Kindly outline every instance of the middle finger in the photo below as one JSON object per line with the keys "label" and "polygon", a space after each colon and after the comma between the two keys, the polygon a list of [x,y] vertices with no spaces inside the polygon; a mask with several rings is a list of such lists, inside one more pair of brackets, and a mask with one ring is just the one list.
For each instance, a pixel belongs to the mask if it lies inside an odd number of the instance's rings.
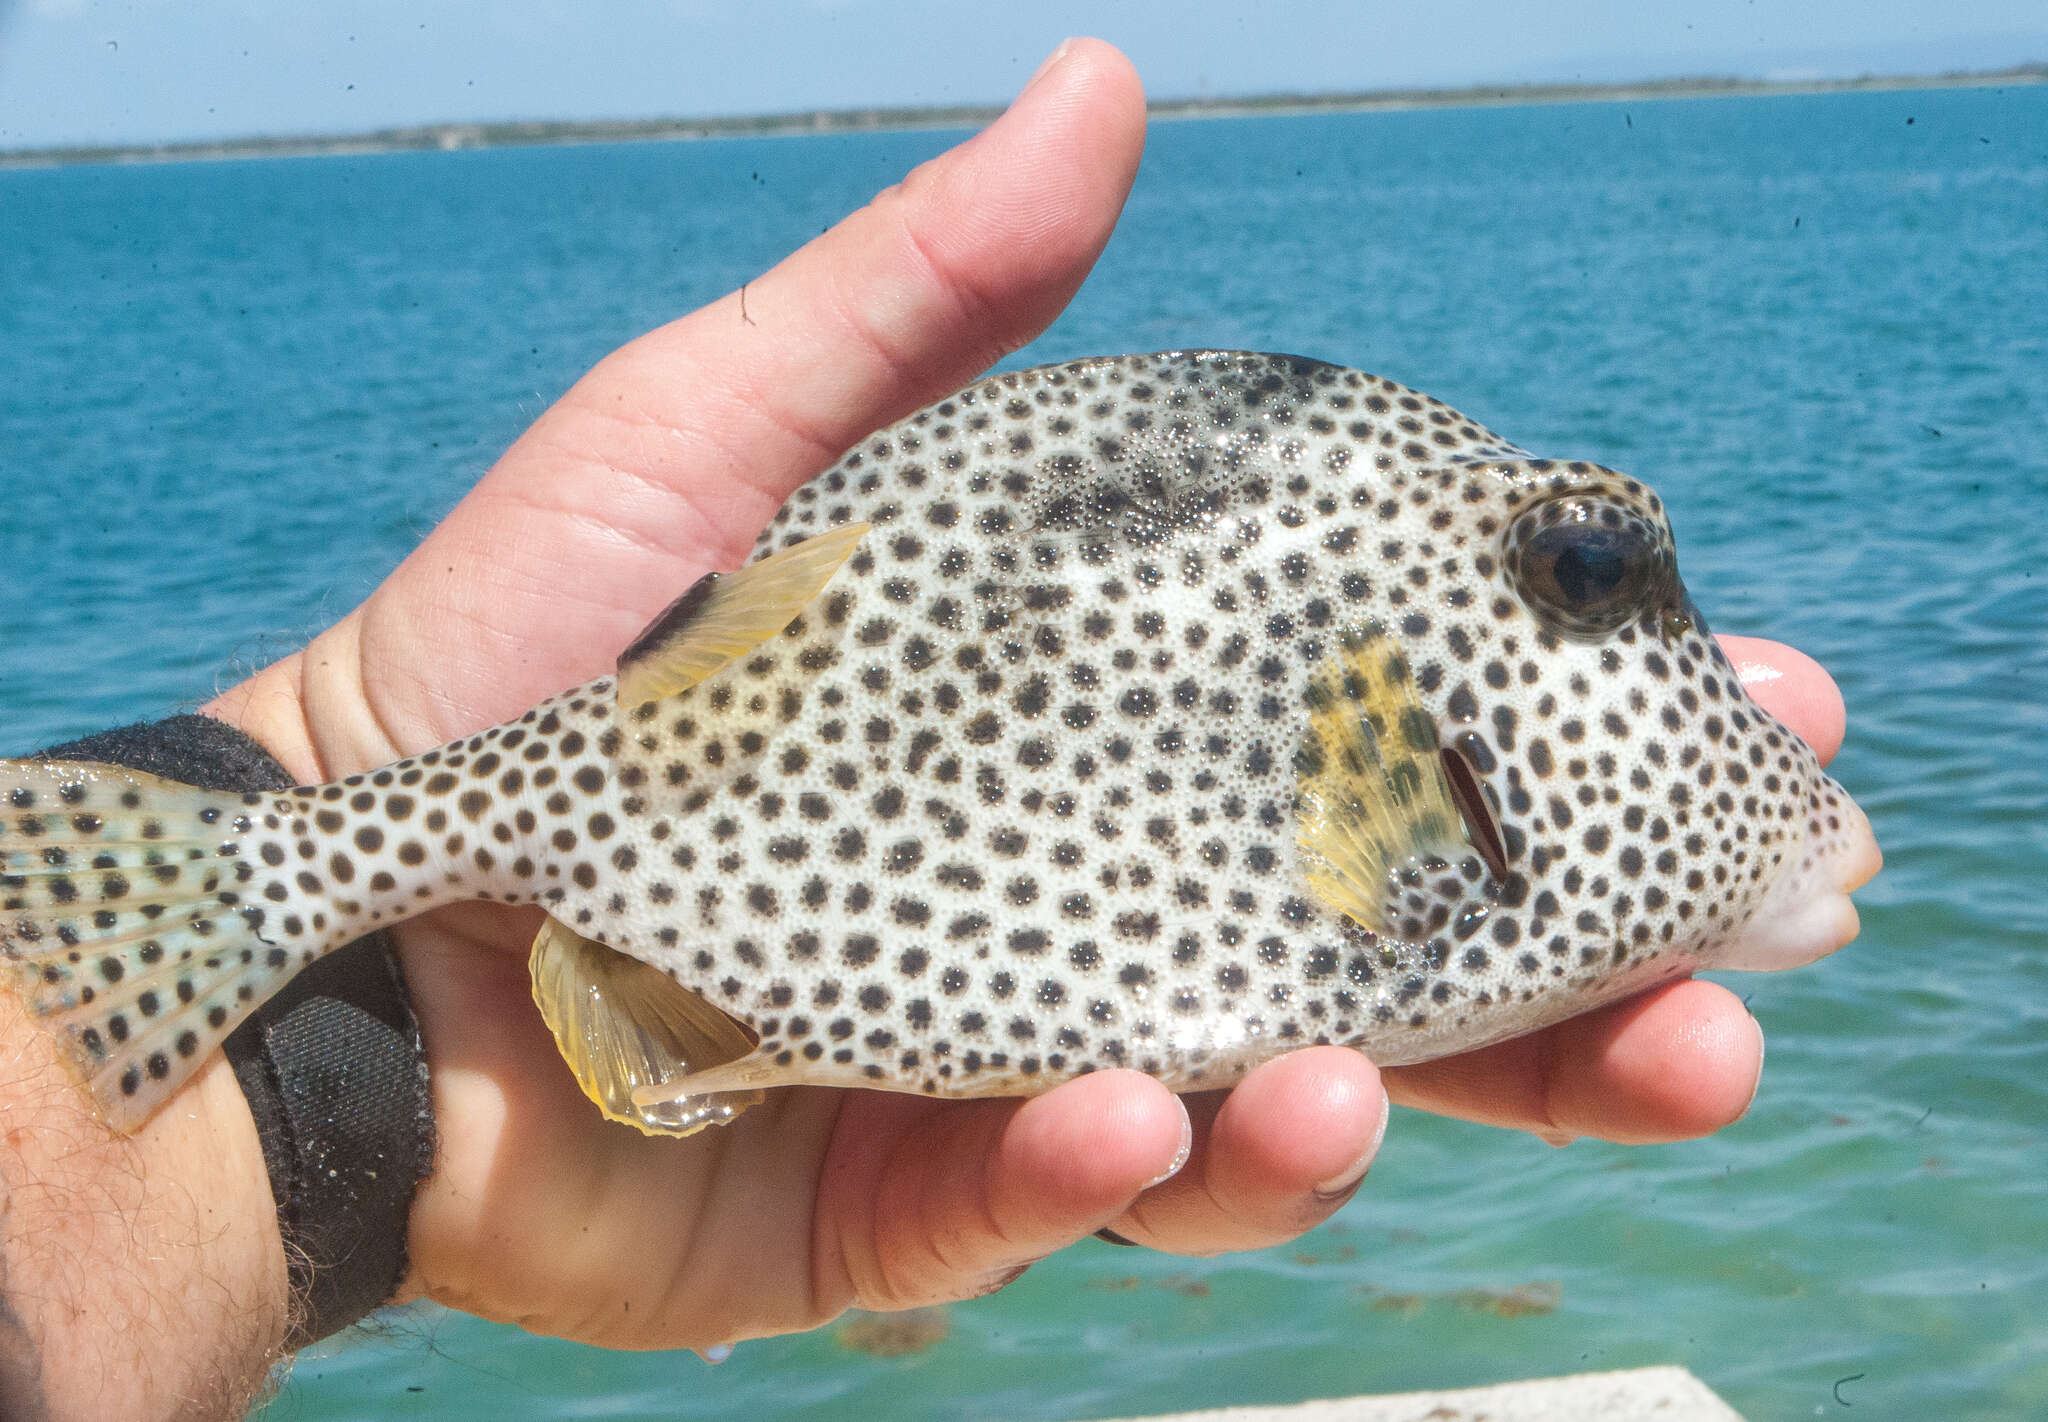
{"label": "middle finger", "polygon": [[1173,1179],[1147,1192],[1109,1228],[1124,1239],[1172,1253],[1198,1255],[1262,1248],[1289,1240],[1329,1218],[1357,1188],[1385,1132],[1388,1107],[1377,1069],[1361,1054],[1338,1046],[1303,1049],[1260,1065],[1230,1092],[1187,1097],[1196,1142],[1187,1166]]}

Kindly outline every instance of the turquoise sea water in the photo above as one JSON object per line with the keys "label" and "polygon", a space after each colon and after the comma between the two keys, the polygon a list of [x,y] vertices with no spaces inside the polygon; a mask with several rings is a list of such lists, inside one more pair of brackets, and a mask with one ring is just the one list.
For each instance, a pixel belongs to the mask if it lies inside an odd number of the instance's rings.
{"label": "turquoise sea water", "polygon": [[[2016,1418],[2048,1415],[2048,493],[2048,87],[1204,121],[1161,126],[1112,252],[1066,317],[1019,361],[1196,344],[1291,350],[1376,370],[1432,392],[1542,454],[1593,457],[1651,479],[1671,504],[1689,584],[1717,629],[1778,635],[1821,657],[1848,695],[1852,731],[1835,771],[1870,811],[1888,855],[1854,948],[1801,973],[1735,980],[1768,1030],[1771,1059],[1751,1116],[1711,1140],[1664,1148],[1569,1147],[1400,1112],[1366,1190],[1298,1247],[1195,1263],[1089,1244],[1042,1264],[1001,1296],[950,1310],[923,1351],[879,1357],[845,1329],[746,1345],[717,1369],[688,1354],[610,1355],[427,1309],[302,1359],[268,1418],[1087,1417],[1441,1385],[1670,1361],[1690,1366],[1750,1416]],[[351,607],[574,376],[622,340],[736,286],[955,135],[918,133],[0,174],[0,745],[18,749],[197,702]]]}

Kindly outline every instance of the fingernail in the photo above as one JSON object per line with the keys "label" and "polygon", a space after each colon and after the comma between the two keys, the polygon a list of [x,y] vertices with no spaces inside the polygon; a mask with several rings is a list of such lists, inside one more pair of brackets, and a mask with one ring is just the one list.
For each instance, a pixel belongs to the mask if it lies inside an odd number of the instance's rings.
{"label": "fingernail", "polygon": [[725,1344],[714,1345],[696,1350],[701,1358],[707,1363],[715,1365],[723,1362],[731,1356],[735,1345]]}
{"label": "fingernail", "polygon": [[1760,1091],[1767,1044],[1767,1040],[1760,1023],[1751,1012],[1748,1017],[1757,1040],[1757,1073],[1752,1085],[1748,1100],[1742,1110],[1745,1116],[1753,1105]]}
{"label": "fingernail", "polygon": [[1164,1172],[1148,1181],[1143,1188],[1150,1189],[1171,1179],[1183,1169],[1191,1155],[1193,1141],[1192,1124],[1184,1103],[1177,1096],[1175,1100],[1180,1112],[1180,1141],[1174,1157]]}
{"label": "fingernail", "polygon": [[1123,1247],[1139,1247],[1137,1242],[1122,1235],[1106,1227],[1096,1231],[1094,1237],[1106,1243]]}
{"label": "fingernail", "polygon": [[1363,1182],[1382,1143],[1388,1127],[1390,1107],[1383,1095],[1380,1101],[1379,1118],[1371,1140],[1366,1148],[1345,1170],[1316,1186],[1313,1193],[1320,1202],[1340,1203],[1356,1191]]}
{"label": "fingernail", "polygon": [[1532,1132],[1539,1140],[1555,1148],[1563,1148],[1575,1142],[1578,1137],[1573,1134],[1554,1129]]}
{"label": "fingernail", "polygon": [[967,1298],[981,1298],[995,1293],[1006,1287],[1027,1272],[1031,1265],[1032,1261],[999,1270],[983,1279],[967,1294]]}
{"label": "fingernail", "polygon": [[1034,72],[1019,92],[1020,97],[1038,84],[1067,55],[1074,41],[1070,37],[1062,40]]}

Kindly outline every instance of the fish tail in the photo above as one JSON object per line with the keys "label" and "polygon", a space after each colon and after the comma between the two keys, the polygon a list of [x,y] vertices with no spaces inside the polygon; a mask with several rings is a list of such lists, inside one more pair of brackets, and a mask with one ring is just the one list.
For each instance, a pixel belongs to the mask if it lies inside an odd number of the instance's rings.
{"label": "fish tail", "polygon": [[274,799],[268,794],[205,790],[106,764],[0,760],[0,979],[9,978],[32,1015],[51,1031],[106,1122],[123,1133],[134,1131],[185,1082],[244,1017],[333,944],[320,932],[337,918],[321,897],[273,872],[257,893],[258,868],[243,853],[243,841]]}

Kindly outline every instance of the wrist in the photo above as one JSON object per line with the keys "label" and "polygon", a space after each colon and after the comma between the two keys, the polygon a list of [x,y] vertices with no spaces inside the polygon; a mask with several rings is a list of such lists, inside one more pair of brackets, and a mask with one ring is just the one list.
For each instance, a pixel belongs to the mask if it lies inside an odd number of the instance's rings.
{"label": "wrist", "polygon": [[46,1034],[32,1023],[12,994],[0,994],[0,1057],[7,1082],[0,1100],[0,1181],[7,1202],[0,1225],[0,1415],[73,1419],[238,1417],[259,1390],[280,1352],[290,1315],[285,1260],[263,1156],[247,1104],[224,1061],[213,1061],[174,1103],[132,1137],[117,1136],[93,1117]]}

